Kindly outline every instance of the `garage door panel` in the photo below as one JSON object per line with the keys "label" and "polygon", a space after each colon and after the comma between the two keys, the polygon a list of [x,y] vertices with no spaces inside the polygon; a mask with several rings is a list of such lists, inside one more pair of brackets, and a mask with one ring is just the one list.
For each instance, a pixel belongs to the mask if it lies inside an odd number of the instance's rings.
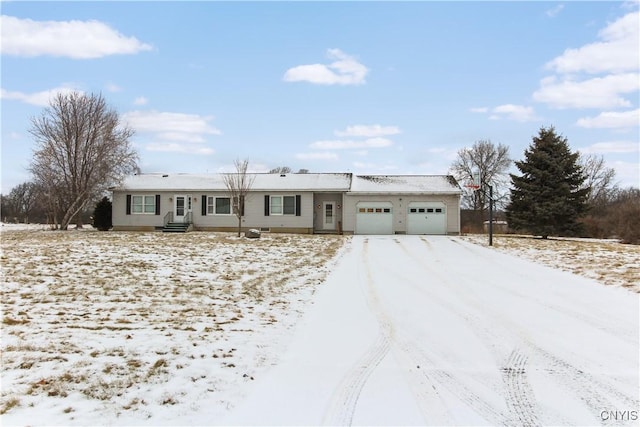
{"label": "garage door panel", "polygon": [[446,205],[441,202],[410,202],[408,206],[407,217],[407,234],[446,234]]}
{"label": "garage door panel", "polygon": [[370,202],[361,202],[356,205],[356,221],[355,234],[393,234],[393,210],[391,202],[380,202],[376,203]]}

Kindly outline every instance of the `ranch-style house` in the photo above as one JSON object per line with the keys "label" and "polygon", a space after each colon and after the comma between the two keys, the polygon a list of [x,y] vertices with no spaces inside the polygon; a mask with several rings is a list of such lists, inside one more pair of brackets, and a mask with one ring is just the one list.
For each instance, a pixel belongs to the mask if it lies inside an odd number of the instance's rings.
{"label": "ranch-style house", "polygon": [[[254,180],[250,191],[241,203],[243,230],[256,229],[266,232],[305,233],[386,234],[460,234],[460,202],[461,190],[454,177],[445,175],[358,175],[347,173],[268,174],[270,173],[251,174]],[[121,185],[113,188],[113,209],[112,218],[114,230],[172,230],[237,231],[238,220],[233,210],[234,201],[230,197],[221,174],[138,174],[126,178]]]}

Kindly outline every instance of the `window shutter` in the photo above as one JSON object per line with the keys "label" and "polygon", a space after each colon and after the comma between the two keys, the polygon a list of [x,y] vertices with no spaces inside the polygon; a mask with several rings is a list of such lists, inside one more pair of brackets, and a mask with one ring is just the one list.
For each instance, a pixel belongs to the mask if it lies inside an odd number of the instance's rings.
{"label": "window shutter", "polygon": [[240,196],[240,208],[241,216],[244,217],[245,213],[245,196],[243,195],[244,196]]}
{"label": "window shutter", "polygon": [[202,202],[201,207],[201,214],[202,216],[206,216],[207,214],[207,197],[206,195],[202,195],[201,198]]}
{"label": "window shutter", "polygon": [[265,216],[269,216],[270,209],[269,204],[270,200],[270,196],[269,195],[265,195],[264,198],[264,214]]}
{"label": "window shutter", "polygon": [[301,216],[301,195],[296,195],[295,198],[295,215],[297,216]]}
{"label": "window shutter", "polygon": [[129,194],[127,194],[126,197],[126,215],[130,215],[131,213],[132,196]]}
{"label": "window shutter", "polygon": [[160,201],[161,197],[160,195],[156,195],[155,198],[155,215],[160,215]]}

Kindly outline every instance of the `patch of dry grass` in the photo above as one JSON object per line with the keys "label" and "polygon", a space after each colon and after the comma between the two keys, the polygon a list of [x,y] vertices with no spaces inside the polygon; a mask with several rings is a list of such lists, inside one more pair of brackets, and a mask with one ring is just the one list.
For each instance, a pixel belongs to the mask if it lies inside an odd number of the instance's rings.
{"label": "patch of dry grass", "polygon": [[[325,266],[348,238],[342,236],[264,235],[258,240],[237,239],[230,234],[197,232],[184,234],[98,232],[12,231],[2,233],[2,393],[0,400],[2,413],[39,404],[42,396],[63,398],[76,392],[96,401],[109,402],[122,410],[135,410],[150,401],[143,398],[150,385],[168,382],[180,372],[193,382],[187,371],[203,366],[209,371],[246,368],[255,365],[254,357],[260,357],[262,365],[268,363],[263,356],[224,348],[223,344],[250,333],[259,343],[265,329],[295,320],[296,314],[288,311],[292,302],[307,301],[329,271]],[[208,390],[231,386],[209,376],[195,376]],[[177,393],[153,399],[163,405],[180,404]],[[65,413],[74,412],[67,404]]]}
{"label": "patch of dry grass", "polygon": [[[640,294],[640,246],[624,244],[618,242],[587,239],[572,239],[556,238],[542,239],[529,236],[511,235],[496,235],[493,242],[495,249],[511,254],[522,257],[596,280],[606,285],[614,285],[623,287]],[[464,238],[478,244],[488,246],[488,239],[486,235],[469,235]]]}

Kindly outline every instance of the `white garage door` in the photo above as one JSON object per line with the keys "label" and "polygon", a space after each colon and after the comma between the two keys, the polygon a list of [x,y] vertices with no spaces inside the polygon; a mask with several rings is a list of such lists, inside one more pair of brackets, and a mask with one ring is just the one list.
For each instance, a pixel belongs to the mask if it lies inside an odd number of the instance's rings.
{"label": "white garage door", "polygon": [[446,207],[444,203],[440,202],[410,202],[408,206],[407,221],[407,234],[446,234]]}
{"label": "white garage door", "polygon": [[356,204],[356,219],[355,234],[393,234],[393,211],[391,202],[361,202]]}

